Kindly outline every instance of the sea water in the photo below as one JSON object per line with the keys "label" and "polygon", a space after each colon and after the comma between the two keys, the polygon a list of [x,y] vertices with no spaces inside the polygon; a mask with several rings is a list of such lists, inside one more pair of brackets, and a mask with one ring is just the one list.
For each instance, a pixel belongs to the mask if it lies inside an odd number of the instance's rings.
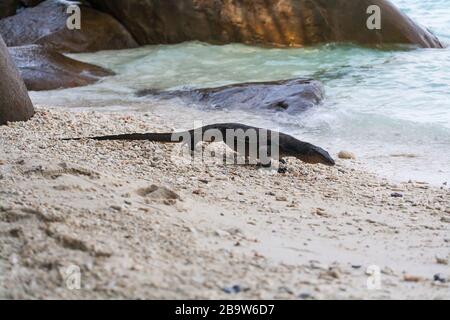
{"label": "sea water", "polygon": [[[217,46],[196,42],[182,44],[150,46],[129,50],[70,55],[77,59],[106,67],[118,74],[88,87],[32,93],[32,98],[36,104],[65,106],[76,109],[116,111],[157,112],[173,127],[179,129],[191,129],[195,121],[201,120],[204,124],[231,121],[280,130],[325,148],[334,154],[344,149],[355,153],[361,166],[396,181],[414,180],[425,181],[438,185],[450,181],[450,49],[421,49],[401,47],[377,48],[331,44],[307,48],[285,49],[272,49],[235,44]],[[186,88],[212,87],[252,81],[267,81],[289,79],[299,77],[313,78],[322,81],[326,91],[326,98],[323,104],[299,114],[253,110],[220,110],[190,105],[174,100],[160,100],[150,97],[136,98],[135,91],[150,88],[164,90]],[[432,30],[445,43],[450,43],[450,0],[396,0],[396,4],[416,21]]]}

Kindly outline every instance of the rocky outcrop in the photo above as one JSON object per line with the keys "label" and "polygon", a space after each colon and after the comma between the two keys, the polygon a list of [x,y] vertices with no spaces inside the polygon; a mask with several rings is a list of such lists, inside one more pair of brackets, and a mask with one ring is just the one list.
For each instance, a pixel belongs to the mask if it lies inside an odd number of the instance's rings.
{"label": "rocky outcrop", "polygon": [[28,95],[25,85],[20,77],[19,73],[8,53],[7,48],[0,35],[0,125],[3,125],[11,121],[25,121],[31,118],[35,112],[31,101]]}
{"label": "rocky outcrop", "polygon": [[65,56],[53,50],[36,45],[29,45],[31,46],[15,47],[9,48],[10,53],[17,66],[24,81],[28,89],[34,91],[76,87],[92,84],[96,82],[103,77],[108,76],[113,74],[113,72],[94,65],[89,64],[78,61]]}
{"label": "rocky outcrop", "polygon": [[0,19],[10,16],[15,14],[17,9],[19,5],[19,0],[1,0],[0,3]]}
{"label": "rocky outcrop", "polygon": [[318,104],[324,99],[324,90],[322,84],[318,81],[306,79],[294,79],[294,80],[248,83],[230,85],[221,87],[176,91],[143,90],[137,93],[138,96],[152,96],[165,99],[181,98],[185,103],[204,106],[209,108],[222,109],[239,109],[280,111],[292,113],[301,112]]}
{"label": "rocky outcrop", "polygon": [[[428,31],[420,27],[399,10],[388,0],[184,0],[129,0],[125,2],[121,0],[89,0],[95,7],[111,14],[127,27],[141,45],[146,44],[175,43],[192,40],[196,40],[219,44],[235,42],[279,46],[299,46],[330,42],[352,42],[373,45],[396,43],[416,45],[422,47],[442,47],[438,39]],[[367,12],[368,6],[377,5],[381,10],[381,30],[368,30],[367,21],[370,16]]]}
{"label": "rocky outcrop", "polygon": [[25,9],[13,16],[0,20],[0,33],[8,46],[20,46],[32,44],[39,44],[49,48],[64,52],[90,52],[102,50],[132,48],[138,45],[130,34],[119,22],[109,15],[85,6],[81,6],[81,30],[70,30],[67,27],[67,20],[70,16],[67,12],[67,1],[47,0],[34,7]]}

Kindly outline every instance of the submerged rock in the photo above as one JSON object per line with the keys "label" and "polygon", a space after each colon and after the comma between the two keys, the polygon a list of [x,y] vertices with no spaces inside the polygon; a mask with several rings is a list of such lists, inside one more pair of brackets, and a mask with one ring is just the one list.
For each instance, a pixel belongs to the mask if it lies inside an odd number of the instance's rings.
{"label": "submerged rock", "polygon": [[32,44],[40,44],[46,47],[60,51],[67,52],[90,52],[102,50],[133,48],[138,45],[130,34],[119,22],[109,15],[86,6],[81,6],[81,30],[70,30],[67,26],[67,20],[70,16],[67,12],[68,1],[47,0],[34,7],[24,9],[19,13],[13,16],[0,20],[0,34],[3,36],[7,46],[20,46]]}
{"label": "submerged rock", "polygon": [[[415,23],[388,0],[274,0],[242,0],[238,1],[220,0],[127,0],[125,5],[123,0],[89,0],[95,7],[111,14],[127,27],[140,44],[180,43],[185,41],[196,40],[219,44],[237,42],[242,43],[281,46],[300,46],[331,42],[351,42],[374,45],[398,43],[416,45],[422,47],[443,47],[438,39],[432,34]],[[381,14],[381,29],[370,30],[366,25],[369,19],[368,8],[374,5],[379,6]]]}
{"label": "submerged rock", "polygon": [[275,111],[284,111],[292,113],[301,112],[318,104],[324,99],[324,90],[322,84],[318,81],[306,79],[289,80],[268,82],[259,82],[236,84],[221,87],[174,91],[143,90],[137,93],[140,96],[155,96],[159,98],[166,99],[179,98],[188,103],[200,105],[220,109],[263,109]]}
{"label": "submerged rock", "polygon": [[112,75],[115,73],[100,67],[75,60],[65,56],[58,52],[38,45],[29,45],[31,46],[13,47],[9,48],[10,53],[17,66],[26,85],[29,90],[37,91],[42,90],[50,90],[75,87],[88,85],[96,82],[103,77]]}
{"label": "submerged rock", "polygon": [[25,121],[31,118],[34,113],[34,109],[26,89],[25,85],[20,77],[20,75],[10,56],[7,48],[0,35],[0,125],[3,125],[10,121]]}

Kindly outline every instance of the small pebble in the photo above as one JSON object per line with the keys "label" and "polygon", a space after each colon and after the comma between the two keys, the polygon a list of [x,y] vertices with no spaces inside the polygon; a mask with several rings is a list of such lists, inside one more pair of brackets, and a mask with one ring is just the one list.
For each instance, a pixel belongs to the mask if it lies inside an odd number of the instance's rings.
{"label": "small pebble", "polygon": [[443,265],[448,265],[448,258],[440,255],[436,255],[435,258],[437,263]]}
{"label": "small pebble", "polygon": [[434,281],[442,283],[446,283],[447,281],[447,279],[441,274],[435,274],[433,278]]}
{"label": "small pebble", "polygon": [[288,171],[289,170],[285,167],[281,167],[278,169],[278,173],[281,174],[286,174]]}
{"label": "small pebble", "polygon": [[222,289],[225,293],[230,294],[237,294],[243,291],[247,291],[250,289],[241,289],[243,288],[239,285],[234,285],[231,287],[226,287]]}
{"label": "small pebble", "polygon": [[121,206],[113,205],[111,206],[110,207],[110,208],[116,211],[120,211],[118,212],[122,211],[122,207]]}
{"label": "small pebble", "polygon": [[340,153],[339,151],[338,157],[341,159],[348,160],[352,160],[356,159],[355,153],[354,155],[352,152],[346,151],[341,151]]}
{"label": "small pebble", "polygon": [[214,232],[216,236],[221,237],[225,237],[230,236],[230,233],[226,231],[218,229],[219,230],[215,230],[215,232]]}
{"label": "small pebble", "polygon": [[442,217],[441,220],[441,222],[448,223],[450,223],[450,217]]}
{"label": "small pebble", "polygon": [[403,194],[395,192],[396,193],[392,193],[391,196],[391,197],[398,198],[403,198]]}
{"label": "small pebble", "polygon": [[302,293],[298,295],[298,298],[303,299],[301,300],[306,300],[312,298],[312,295],[309,293]]}

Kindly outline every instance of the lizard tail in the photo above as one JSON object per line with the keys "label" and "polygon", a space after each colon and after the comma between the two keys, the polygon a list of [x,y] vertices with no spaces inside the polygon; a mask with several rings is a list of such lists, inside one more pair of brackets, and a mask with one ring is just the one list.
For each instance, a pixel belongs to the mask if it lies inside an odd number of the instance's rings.
{"label": "lizard tail", "polygon": [[112,135],[104,136],[93,137],[81,138],[72,138],[62,139],[66,141],[69,140],[77,140],[88,139],[100,141],[111,141],[116,140],[116,141],[120,140],[129,141],[142,140],[158,142],[169,143],[178,143],[182,141],[179,137],[175,136],[171,133],[133,133],[131,134]]}

